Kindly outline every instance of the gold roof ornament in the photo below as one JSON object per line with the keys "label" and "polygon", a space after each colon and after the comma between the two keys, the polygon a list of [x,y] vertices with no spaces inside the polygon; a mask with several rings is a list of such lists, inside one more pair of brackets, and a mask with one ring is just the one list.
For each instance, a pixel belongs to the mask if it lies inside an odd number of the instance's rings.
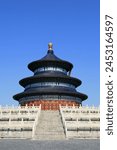
{"label": "gold roof ornament", "polygon": [[53,45],[50,41],[50,43],[48,43],[48,50],[53,50]]}

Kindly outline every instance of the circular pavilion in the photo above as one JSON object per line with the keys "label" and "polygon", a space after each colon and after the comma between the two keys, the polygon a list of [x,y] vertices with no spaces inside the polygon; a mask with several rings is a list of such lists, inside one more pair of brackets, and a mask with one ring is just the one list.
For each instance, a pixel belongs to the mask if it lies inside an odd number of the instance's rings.
{"label": "circular pavilion", "polygon": [[82,101],[87,99],[87,95],[81,93],[76,91],[76,88],[81,85],[81,80],[78,79],[70,76],[73,66],[70,62],[63,60],[59,58],[54,54],[53,47],[52,43],[48,43],[48,50],[46,56],[39,60],[32,62],[28,65],[28,67],[34,74],[33,76],[25,78],[19,81],[19,84],[24,87],[24,91],[21,93],[14,95],[13,98],[18,101],[21,106],[30,105],[28,106],[35,105],[41,105],[42,110],[57,110],[59,109],[59,105],[63,105],[74,106],[72,105],[78,106],[83,103],[82,102]]}

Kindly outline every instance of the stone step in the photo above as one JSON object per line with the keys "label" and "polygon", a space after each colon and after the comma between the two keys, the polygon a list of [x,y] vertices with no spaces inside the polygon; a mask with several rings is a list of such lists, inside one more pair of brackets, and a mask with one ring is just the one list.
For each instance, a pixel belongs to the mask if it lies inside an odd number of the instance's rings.
{"label": "stone step", "polygon": [[44,124],[45,126],[49,125],[53,125],[54,127],[54,125],[61,126],[61,120],[60,122],[56,121],[58,122],[54,121],[56,122],[49,122],[47,123],[46,121],[40,122],[41,121],[38,122],[40,126],[41,125]]}
{"label": "stone step", "polygon": [[36,129],[34,139],[47,140],[54,139],[52,140],[65,139],[65,137],[63,125],[61,119],[61,115],[60,117],[59,111],[41,111],[40,118],[39,116],[37,127],[36,125]]}
{"label": "stone step", "polygon": [[44,132],[42,133],[47,132],[63,132],[63,130],[51,130],[43,129],[41,130],[37,130],[38,132],[36,133],[40,132]]}
{"label": "stone step", "polygon": [[47,140],[57,140],[60,139],[58,140],[65,139],[63,135],[62,136],[58,135],[60,136],[56,135],[39,135],[41,136],[37,136],[33,139]]}
{"label": "stone step", "polygon": [[[50,121],[49,120],[53,121],[56,120],[60,121],[60,119],[58,118],[54,119],[56,118],[53,119],[49,118],[40,118],[40,121],[48,121],[46,120]],[[53,115],[53,117],[54,117],[54,116]]]}
{"label": "stone step", "polygon": [[34,134],[36,135],[40,135],[38,136],[43,135],[64,135],[64,133],[60,132],[62,133],[56,132],[51,133],[53,132],[43,132],[45,133],[41,132],[39,133],[41,134]]}
{"label": "stone step", "polygon": [[45,128],[52,128],[52,127],[56,129],[56,128],[60,128],[63,129],[60,125],[58,126],[57,124],[55,125],[50,124],[52,125],[44,125],[44,124],[37,127],[42,128],[40,127]]}

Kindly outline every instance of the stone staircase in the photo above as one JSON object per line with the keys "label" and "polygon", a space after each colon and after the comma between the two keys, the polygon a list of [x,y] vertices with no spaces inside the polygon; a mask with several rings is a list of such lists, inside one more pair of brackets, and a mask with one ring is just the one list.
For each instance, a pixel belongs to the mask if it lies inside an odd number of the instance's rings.
{"label": "stone staircase", "polygon": [[61,117],[59,113],[59,111],[55,111],[51,110],[44,111],[42,110],[38,120],[38,124],[37,124],[35,132],[34,139],[43,140],[59,140],[63,139],[61,140],[65,139],[65,135],[62,122]]}

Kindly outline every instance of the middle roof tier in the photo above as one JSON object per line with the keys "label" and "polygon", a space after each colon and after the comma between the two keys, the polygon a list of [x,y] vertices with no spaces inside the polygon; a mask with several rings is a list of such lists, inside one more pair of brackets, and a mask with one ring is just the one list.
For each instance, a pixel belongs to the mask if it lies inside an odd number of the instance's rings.
{"label": "middle roof tier", "polygon": [[25,78],[19,81],[19,84],[24,87],[25,87],[30,84],[34,83],[45,82],[56,82],[61,83],[59,82],[64,83],[68,83],[74,85],[76,87],[80,86],[82,82],[80,82],[82,81],[78,79],[73,77],[68,76],[63,74],[58,74],[53,72],[49,73],[51,72],[45,72],[47,73],[40,74]]}

